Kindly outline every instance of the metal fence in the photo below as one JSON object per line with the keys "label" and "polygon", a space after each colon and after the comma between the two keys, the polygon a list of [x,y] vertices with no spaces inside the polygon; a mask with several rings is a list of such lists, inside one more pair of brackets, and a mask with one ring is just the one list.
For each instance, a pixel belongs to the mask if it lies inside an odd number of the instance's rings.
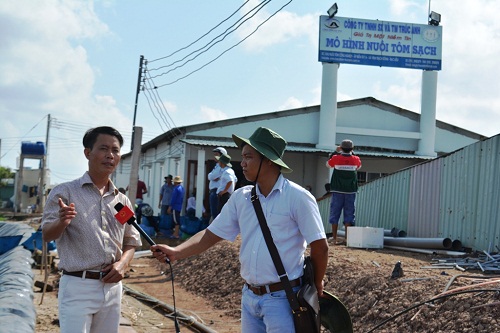
{"label": "metal fence", "polygon": [[[356,225],[390,229],[394,227],[407,231],[408,237],[446,237],[460,240],[464,246],[477,250],[500,251],[500,209],[500,134],[446,155],[397,172],[364,185],[360,187],[356,201]],[[328,223],[329,199],[318,202],[325,227],[331,229]]]}

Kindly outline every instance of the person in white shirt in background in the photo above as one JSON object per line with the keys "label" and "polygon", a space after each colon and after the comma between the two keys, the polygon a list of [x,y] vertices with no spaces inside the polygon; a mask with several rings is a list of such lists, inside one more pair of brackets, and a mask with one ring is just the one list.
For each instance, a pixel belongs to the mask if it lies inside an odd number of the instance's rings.
{"label": "person in white shirt in background", "polygon": [[214,220],[217,216],[219,212],[218,207],[219,206],[218,202],[217,189],[219,185],[220,179],[222,173],[222,169],[219,164],[217,158],[223,154],[227,154],[226,149],[222,147],[218,147],[213,149],[214,157],[216,163],[212,171],[208,174],[209,186],[209,204],[211,219]]}
{"label": "person in white shirt in background", "polygon": [[[187,203],[186,210],[186,214],[187,216],[192,218],[196,217],[196,187],[193,191],[192,196],[188,198]],[[204,215],[206,211],[204,206],[202,206],[202,214]]]}
{"label": "person in white shirt in background", "polygon": [[227,154],[223,154],[217,158],[220,166],[222,169],[222,173],[217,191],[218,199],[218,211],[220,212],[234,191],[237,180],[237,178],[230,162],[232,158]]}

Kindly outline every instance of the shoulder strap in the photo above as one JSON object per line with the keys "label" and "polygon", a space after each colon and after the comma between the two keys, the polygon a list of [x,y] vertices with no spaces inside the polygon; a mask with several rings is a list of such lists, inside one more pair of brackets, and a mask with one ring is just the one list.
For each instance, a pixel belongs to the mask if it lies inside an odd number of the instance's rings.
{"label": "shoulder strap", "polygon": [[251,192],[251,200],[255,210],[261,228],[268,248],[281,281],[283,285],[288,299],[293,312],[300,311],[300,306],[296,296],[292,289],[288,276],[285,270],[278,251],[276,246],[274,243],[270,230],[268,226],[264,215],[262,209],[260,202],[256,193],[256,187],[254,186]]}

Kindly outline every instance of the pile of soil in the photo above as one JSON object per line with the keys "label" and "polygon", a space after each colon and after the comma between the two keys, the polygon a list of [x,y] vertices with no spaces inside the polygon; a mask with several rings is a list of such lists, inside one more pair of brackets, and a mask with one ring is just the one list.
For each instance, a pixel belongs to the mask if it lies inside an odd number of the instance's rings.
{"label": "pile of soil", "polygon": [[[472,286],[476,289],[499,289],[500,283],[476,287],[477,284],[494,280],[492,276],[481,275],[479,271],[463,272],[454,269],[428,268],[436,260],[444,257],[384,249],[370,250],[331,245],[327,273],[325,279],[326,289],[337,296],[346,306],[351,316],[355,332],[483,332],[500,331],[499,292],[479,291],[452,296],[435,301],[429,301],[446,290]],[[200,255],[173,263],[176,310],[186,315],[214,331],[225,333],[240,331],[240,301],[243,282],[239,274],[239,262],[238,258],[239,243],[222,242]],[[168,265],[159,263],[152,256],[133,260],[128,278],[124,280],[124,285],[168,304],[173,305],[172,277]],[[171,314],[148,300],[144,301],[126,294],[123,301],[123,315],[137,332],[174,332]],[[45,294],[44,304],[37,306],[37,332],[57,332],[57,313],[56,292]],[[395,265],[401,261],[402,275],[392,278]],[[38,288],[34,302],[38,304],[41,294]],[[59,275],[52,273],[50,278],[55,281]],[[187,331],[186,326],[181,324],[182,331]]]}
{"label": "pile of soil", "polygon": [[[354,332],[392,332],[489,332],[500,330],[500,293],[491,291],[467,293],[442,299],[411,309],[411,307],[429,300],[445,291],[498,279],[483,279],[495,277],[480,275],[477,271],[465,273],[454,269],[438,269],[428,268],[440,257],[386,249],[374,250],[356,249],[343,246],[331,246],[327,273],[325,279],[325,289],[337,296],[344,304],[350,313],[353,322]],[[238,251],[236,245],[225,242],[218,245],[204,254],[177,263],[175,267],[177,278],[181,285],[188,290],[204,296],[217,308],[225,309],[227,315],[239,316],[241,280],[239,273]],[[391,278],[397,262],[401,262],[402,276]],[[475,289],[499,289],[500,282]],[[394,316],[404,311],[408,311],[398,317]],[[386,320],[379,328],[373,329]]]}

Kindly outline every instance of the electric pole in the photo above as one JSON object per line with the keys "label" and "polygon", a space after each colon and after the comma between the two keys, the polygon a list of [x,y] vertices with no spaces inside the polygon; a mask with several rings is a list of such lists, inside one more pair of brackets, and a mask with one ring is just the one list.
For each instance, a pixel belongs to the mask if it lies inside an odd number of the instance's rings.
{"label": "electric pole", "polygon": [[140,91],[142,78],[142,71],[144,59],[144,55],[141,55],[140,58],[139,70],[138,77],[136,93],[135,102],[134,112],[133,121],[133,128],[131,144],[131,150],[133,150],[134,146],[135,127],[136,121],[137,108],[138,104],[138,99]]}

